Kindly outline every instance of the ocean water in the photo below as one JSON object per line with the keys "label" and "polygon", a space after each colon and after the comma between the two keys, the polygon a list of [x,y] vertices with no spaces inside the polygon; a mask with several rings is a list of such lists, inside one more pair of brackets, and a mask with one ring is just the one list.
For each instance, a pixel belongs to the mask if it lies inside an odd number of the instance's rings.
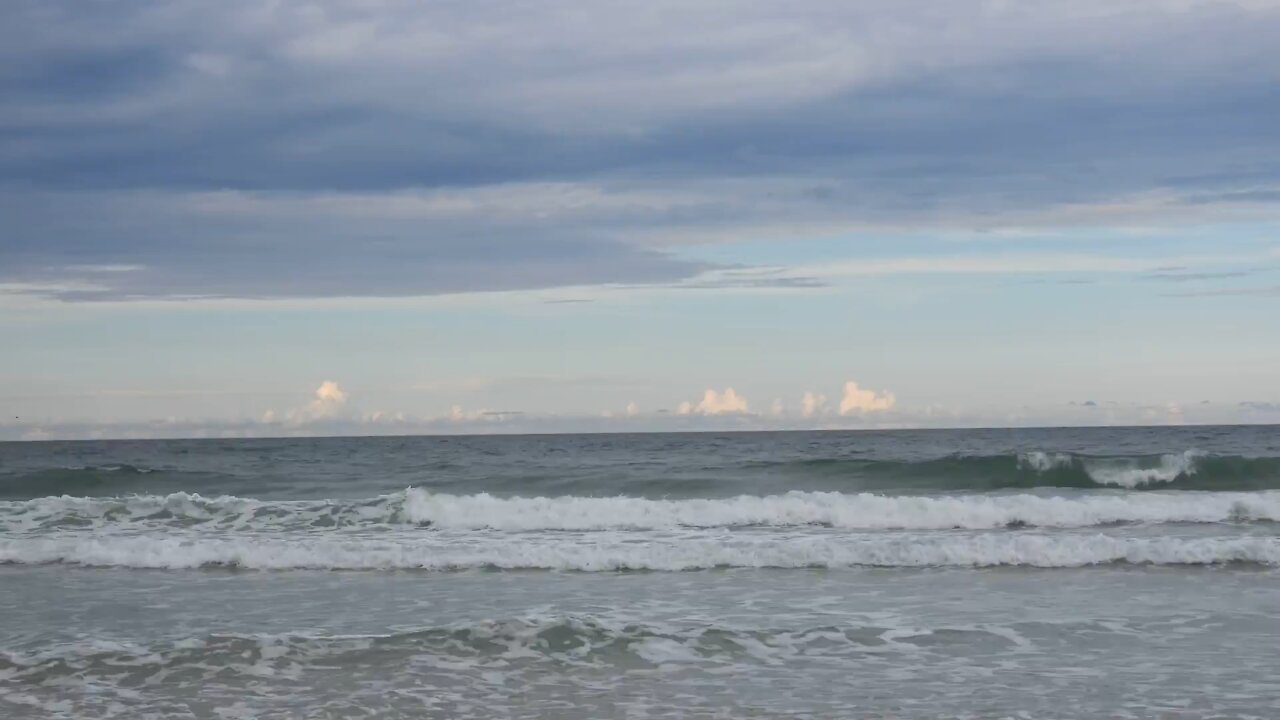
{"label": "ocean water", "polygon": [[1277,427],[1160,428],[0,443],[0,718],[1280,718],[1280,431]]}

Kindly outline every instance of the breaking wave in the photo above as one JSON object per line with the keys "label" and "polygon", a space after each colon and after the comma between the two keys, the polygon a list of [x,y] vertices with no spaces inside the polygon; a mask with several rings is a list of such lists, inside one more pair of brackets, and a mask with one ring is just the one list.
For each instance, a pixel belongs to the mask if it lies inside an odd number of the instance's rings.
{"label": "breaking wave", "polygon": [[1198,473],[1197,459],[1208,458],[1201,453],[1190,451],[1179,454],[1164,454],[1155,459],[1127,458],[1112,459],[1082,458],[1063,453],[1048,453],[1036,451],[1018,455],[1019,468],[1030,468],[1040,473],[1052,473],[1057,470],[1081,471],[1091,480],[1100,485],[1109,485],[1132,489],[1147,485],[1171,483],[1180,479],[1189,479]]}
{"label": "breaking wave", "polygon": [[1280,538],[1253,536],[1221,537],[1130,537],[1102,534],[1093,535],[1020,533],[938,534],[736,534],[699,532],[675,535],[620,533],[589,539],[578,535],[536,534],[521,536],[469,533],[435,538],[414,534],[348,537],[210,536],[204,533],[120,536],[80,534],[0,540],[0,564],[71,564],[87,566],[163,569],[234,568],[257,570],[315,569],[324,570],[551,570],[592,572],[630,570],[673,571],[725,568],[977,567],[1010,566],[1061,568],[1116,564],[1155,565],[1280,564]]}
{"label": "breaking wave", "polygon": [[1033,450],[1010,454],[990,455],[960,455],[915,462],[905,462],[853,459],[822,461],[802,461],[810,473],[861,479],[860,484],[871,489],[983,490],[1040,487],[1115,487],[1127,489],[1236,490],[1280,489],[1280,458],[1206,454],[1196,450],[1154,455],[1118,456],[1099,456]]}
{"label": "breaking wave", "polygon": [[703,528],[820,526],[854,530],[891,530],[990,529],[1021,526],[1072,528],[1129,523],[1280,522],[1280,491],[1238,492],[1095,493],[1066,496],[1019,494],[919,496],[794,491],[777,495],[669,500],[626,497],[499,497],[487,494],[451,495],[411,488],[398,493],[358,500],[268,501],[227,496],[211,498],[185,493],[107,498],[54,497],[0,503],[0,531],[20,533],[82,528],[196,528],[253,531],[289,531],[407,525],[446,530],[573,531]]}

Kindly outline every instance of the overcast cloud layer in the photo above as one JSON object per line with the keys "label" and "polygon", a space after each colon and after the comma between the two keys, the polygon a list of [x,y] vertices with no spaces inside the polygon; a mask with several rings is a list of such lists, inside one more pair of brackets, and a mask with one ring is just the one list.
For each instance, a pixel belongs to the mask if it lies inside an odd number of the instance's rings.
{"label": "overcast cloud layer", "polygon": [[[946,228],[1169,222],[1241,211],[1270,213],[1280,196],[1280,3],[1175,1],[763,3],[219,2],[75,2],[16,0],[5,4],[0,33],[0,289],[72,300],[398,296],[607,284],[695,283],[716,264],[693,259],[684,249],[702,243],[833,235],[866,228]],[[780,277],[783,288],[815,283]]]}
{"label": "overcast cloud layer", "polygon": [[0,7],[0,439],[134,436],[683,430],[1277,422],[1280,333],[1274,332],[1280,268],[1280,0],[871,0],[864,2],[268,0],[11,0]]}

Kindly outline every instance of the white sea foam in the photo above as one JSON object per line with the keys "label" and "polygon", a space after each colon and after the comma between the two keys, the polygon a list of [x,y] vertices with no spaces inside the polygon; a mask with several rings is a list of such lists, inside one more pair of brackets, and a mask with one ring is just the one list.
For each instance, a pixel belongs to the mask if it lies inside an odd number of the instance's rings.
{"label": "white sea foam", "polygon": [[610,533],[589,537],[567,534],[491,535],[474,533],[426,535],[411,532],[351,538],[255,536],[209,537],[205,534],[98,536],[81,534],[0,540],[0,562],[23,564],[69,563],[90,566],[173,569],[224,566],[265,570],[302,569],[361,570],[455,570],[483,568],[606,571],[627,569],[673,571],[726,567],[749,568],[837,568],[861,566],[898,567],[956,566],[963,567],[1009,566],[1070,567],[1116,563],[1171,565],[1200,565],[1235,562],[1280,565],[1280,539],[1260,536],[1139,538],[1102,534],[977,533],[897,534],[736,533],[694,531],[683,533]]}
{"label": "white sea foam", "polygon": [[1017,462],[1019,466],[1031,469],[1040,472],[1047,472],[1059,468],[1070,467],[1076,462],[1076,458],[1068,453],[1050,453],[1042,451],[1031,451],[1018,454]]}
{"label": "white sea foam", "polygon": [[1220,522],[1232,520],[1280,520],[1280,491],[1250,493],[1229,493],[1051,496],[1027,495],[899,496],[821,492],[797,492],[768,496],[743,496],[719,499],[657,500],[630,498],[499,498],[486,495],[454,496],[412,492],[405,499],[404,514],[411,520],[444,528],[485,528],[507,530],[770,526],[822,525],[851,529],[984,529],[1020,524],[1048,527],[1080,527],[1127,522]]}
{"label": "white sea foam", "polygon": [[1184,452],[1160,455],[1155,465],[1149,465],[1150,460],[1138,458],[1100,458],[1080,457],[1067,453],[1052,453],[1041,451],[1021,452],[1017,457],[1018,467],[1041,473],[1078,467],[1095,483],[1131,489],[1146,485],[1165,483],[1196,474],[1198,470],[1197,460],[1206,456],[1201,451],[1188,450]]}
{"label": "white sea foam", "polygon": [[1158,466],[1152,467],[1143,467],[1131,460],[1089,460],[1084,462],[1084,468],[1092,480],[1103,485],[1112,485],[1125,488],[1133,488],[1145,485],[1171,482],[1181,477],[1193,475],[1197,472],[1196,460],[1204,455],[1193,449],[1182,453],[1161,455]]}
{"label": "white sea foam", "polygon": [[[722,623],[643,622],[594,614],[590,615],[535,615],[511,618],[466,620],[440,625],[369,634],[285,633],[220,633],[167,640],[146,645],[93,638],[50,643],[32,651],[0,650],[0,671],[21,678],[54,673],[72,676],[97,673],[110,677],[129,667],[139,676],[178,667],[202,679],[231,672],[261,677],[263,669],[288,672],[299,664],[333,666],[346,654],[380,655],[392,663],[425,656],[452,657],[455,662],[510,668],[509,662],[551,660],[561,664],[599,666],[601,661],[623,660],[628,653],[654,664],[720,662],[741,657],[771,663],[803,656],[843,655],[849,652],[919,651],[921,645],[911,642],[932,637],[939,631],[954,644],[997,638],[1012,647],[1032,644],[1014,628],[988,624],[963,624],[932,628],[915,625],[900,627],[859,624],[832,624],[794,628],[744,628]],[[549,635],[558,636],[559,642],[546,642]]]}
{"label": "white sea foam", "polygon": [[0,503],[0,531],[27,533],[73,528],[152,527],[198,527],[251,531],[315,530],[333,527],[426,525],[438,529],[487,529],[509,531],[703,528],[757,526],[780,527],[818,525],[857,530],[920,529],[987,529],[1015,525],[1070,528],[1121,523],[1213,523],[1233,521],[1280,521],[1280,491],[1240,492],[1196,492],[1098,493],[1057,496],[1026,494],[907,496],[795,491],[779,495],[671,500],[624,497],[498,497],[487,494],[465,495],[433,494],[418,488],[391,495],[352,501],[266,501],[229,497],[209,498],[183,493],[122,498],[55,497]]}

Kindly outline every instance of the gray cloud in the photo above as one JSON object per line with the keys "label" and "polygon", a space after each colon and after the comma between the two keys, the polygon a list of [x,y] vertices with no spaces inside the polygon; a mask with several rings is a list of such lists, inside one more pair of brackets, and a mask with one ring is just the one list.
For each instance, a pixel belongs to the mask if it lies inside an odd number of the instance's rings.
{"label": "gray cloud", "polygon": [[1144,280],[1167,282],[1189,282],[1238,278],[1245,277],[1255,274],[1256,270],[1223,271],[1219,272],[1186,272],[1180,269],[1176,271],[1157,271],[1140,277]]}
{"label": "gray cloud", "polygon": [[1267,413],[1280,413],[1280,402],[1251,401],[1239,402],[1240,407],[1250,410]]}
{"label": "gray cloud", "polygon": [[1274,286],[1235,288],[1223,288],[1162,294],[1167,297],[1207,297],[1230,296],[1267,296],[1271,295],[1280,296],[1280,285]]}
{"label": "gray cloud", "polygon": [[1209,204],[1234,202],[1257,203],[1275,203],[1280,202],[1280,190],[1272,189],[1255,189],[1213,193],[1197,194],[1189,196],[1184,200],[1189,204]]}
{"label": "gray cloud", "polygon": [[[1117,202],[1152,191],[1173,192],[1153,213],[1240,204],[1273,205],[1280,196],[1279,55],[1280,10],[1266,3],[1170,2],[991,3],[813,3],[797,8],[724,2],[590,5],[561,0],[529,4],[374,2],[81,3],[15,0],[0,35],[0,205],[7,223],[0,251],[0,281],[68,300],[189,297],[391,296],[609,283],[680,283],[710,268],[664,252],[674,243],[736,238],[755,226],[778,237],[878,223],[999,224],[1038,210]],[[136,265],[132,272],[93,273],[94,266]]]}
{"label": "gray cloud", "polygon": [[829,287],[830,283],[820,278],[803,276],[783,276],[778,274],[778,269],[770,268],[756,269],[729,269],[707,274],[704,278],[669,286],[678,289],[725,289],[730,288],[763,289],[767,288],[782,289],[812,289]]}
{"label": "gray cloud", "polygon": [[359,199],[346,199],[357,207],[334,209],[324,198],[302,203],[284,199],[241,205],[237,198],[207,197],[172,198],[161,194],[130,195],[52,195],[2,204],[18,229],[1,251],[0,280],[34,285],[29,291],[71,301],[200,297],[272,298],[374,295],[388,297],[489,290],[533,289],[590,283],[656,283],[684,279],[712,267],[616,240],[594,228],[556,227],[525,213],[529,220],[495,218],[484,205],[458,214],[393,216],[379,206],[361,212]]}
{"label": "gray cloud", "polygon": [[[21,151],[7,154],[6,177],[48,185],[68,184],[312,189],[458,185],[663,167],[715,173],[777,174],[787,166],[839,168],[878,159],[882,177],[1013,172],[1044,156],[1066,157],[1123,143],[1129,153],[1175,146],[1190,134],[1202,144],[1244,146],[1275,135],[1256,125],[1274,105],[1273,13],[1207,3],[1183,13],[1184,3],[1146,3],[1099,14],[1044,4],[1003,12],[964,2],[931,11],[895,3],[818,3],[799,11],[723,4],[600,7],[584,14],[576,2],[543,2],[528,7],[384,2],[367,5],[283,3],[273,7],[235,2],[165,7],[134,1],[89,10],[78,4],[23,2],[8,23],[9,130],[23,141]],[[1054,174],[1109,160],[1096,152]],[[1173,176],[1185,176],[1187,147],[1180,147]],[[878,33],[875,26],[893,23],[897,34]]]}

